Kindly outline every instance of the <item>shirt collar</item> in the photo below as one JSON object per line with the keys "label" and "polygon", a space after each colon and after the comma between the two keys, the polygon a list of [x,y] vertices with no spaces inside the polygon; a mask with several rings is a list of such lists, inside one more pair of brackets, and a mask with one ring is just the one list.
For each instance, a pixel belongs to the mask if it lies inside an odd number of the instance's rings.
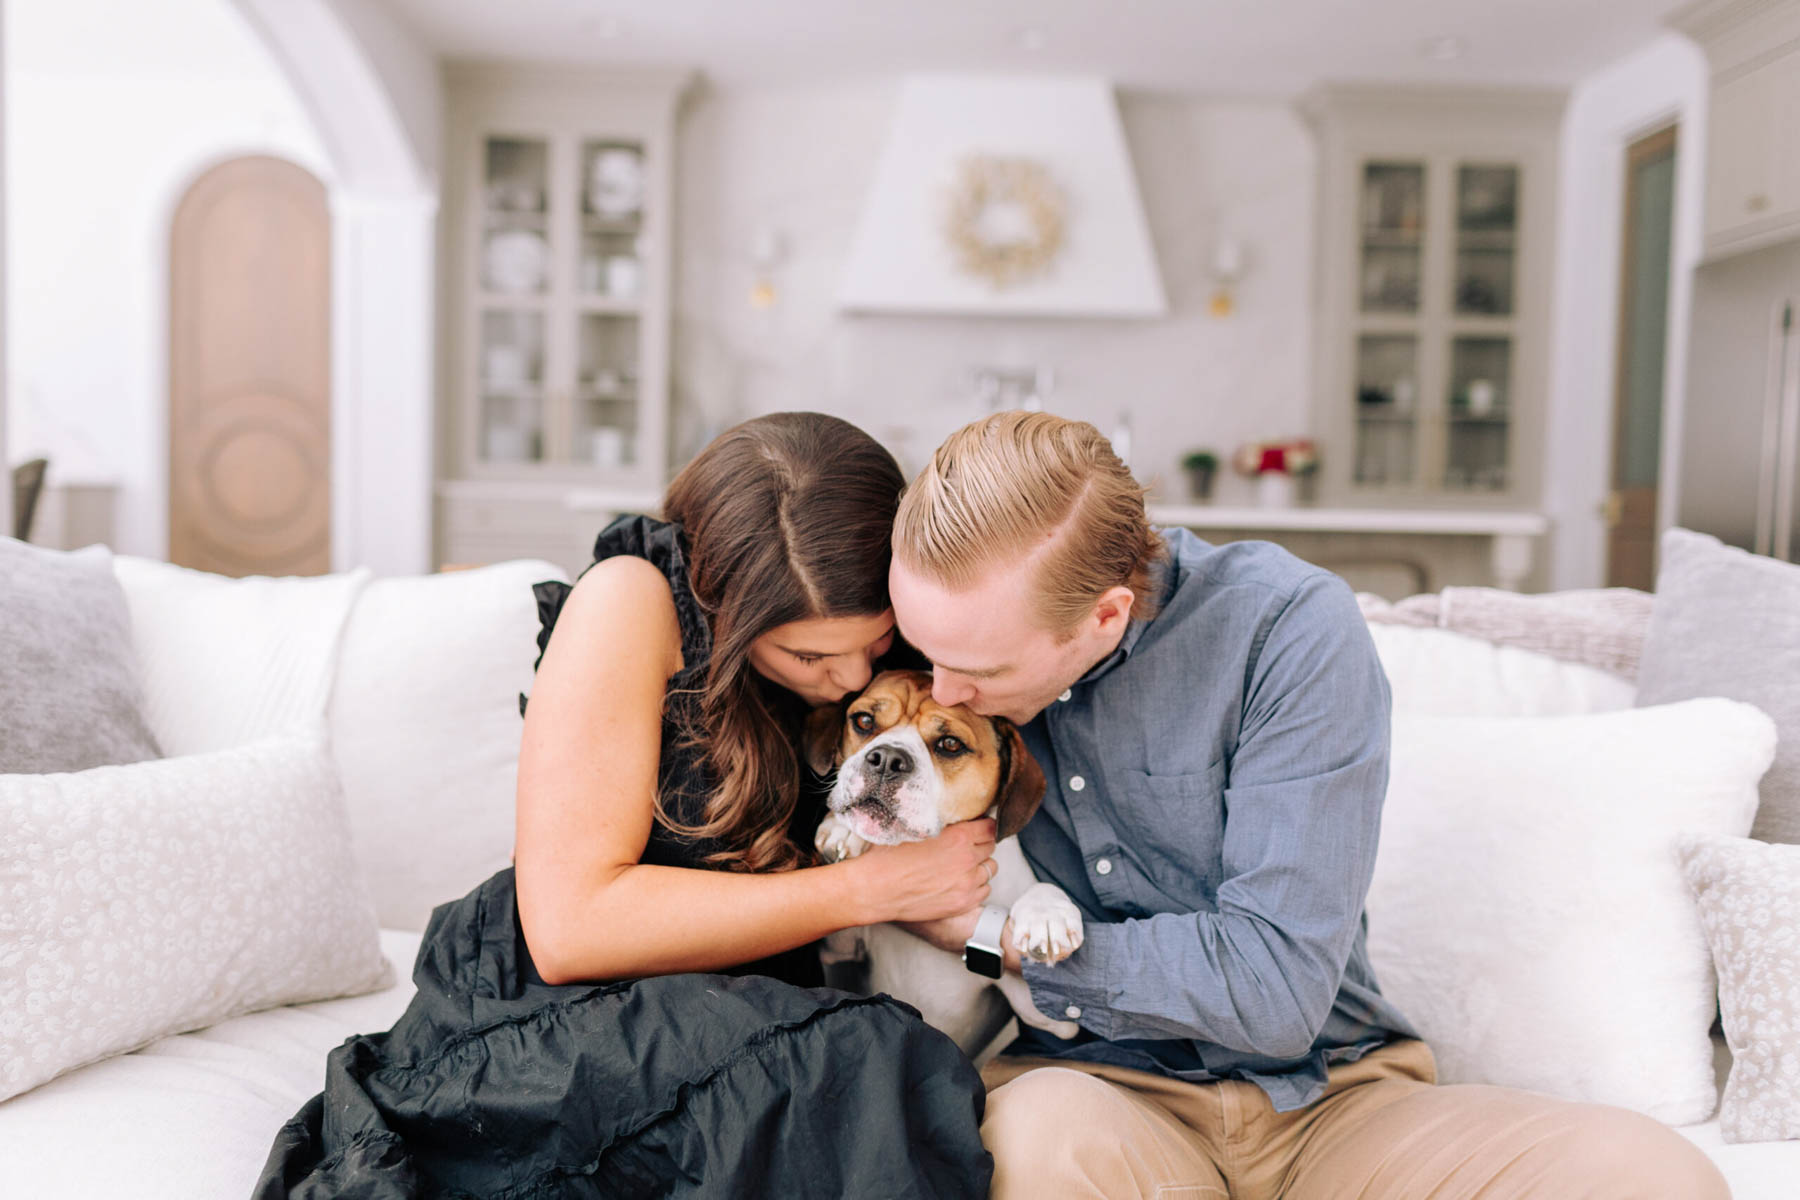
{"label": "shirt collar", "polygon": [[[1148,618],[1131,620],[1117,647],[1095,665],[1077,681],[1078,685],[1093,682],[1127,659],[1154,619],[1154,615]],[[1152,586],[1159,595],[1157,613],[1161,613],[1173,595],[1177,581],[1171,554],[1153,567]]]}

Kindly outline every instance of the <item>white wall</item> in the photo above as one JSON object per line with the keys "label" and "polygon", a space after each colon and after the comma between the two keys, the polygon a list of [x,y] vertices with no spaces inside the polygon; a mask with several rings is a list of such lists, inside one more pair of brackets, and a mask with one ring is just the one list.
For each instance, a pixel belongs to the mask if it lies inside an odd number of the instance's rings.
{"label": "white wall", "polygon": [[[843,316],[834,304],[852,237],[897,103],[897,83],[704,90],[689,103],[680,131],[675,298],[675,452],[682,460],[722,427],[749,416],[786,409],[819,409],[854,421],[893,447],[911,472],[949,430],[979,415],[965,375],[975,365],[1050,365],[1058,372],[1051,408],[1111,432],[1121,412],[1129,411],[1139,478],[1159,477],[1164,496],[1185,496],[1177,463],[1183,451],[1204,444],[1228,452],[1242,441],[1304,432],[1309,426],[1315,149],[1303,122],[1280,102],[1213,101],[1126,92],[1120,107],[1171,312],[1161,321]],[[1206,257],[1220,229],[1243,239],[1252,262],[1233,318],[1207,316]],[[779,299],[768,311],[751,306],[753,239],[765,227],[784,234],[789,256],[774,276]],[[1249,501],[1248,481],[1227,475],[1219,482],[1221,502]]]}
{"label": "white wall", "polygon": [[170,221],[176,204],[194,178],[219,160],[259,152],[291,159],[330,182],[331,168],[308,118],[248,26],[226,0],[159,0],[152,6],[106,0],[9,0],[6,52],[7,235],[8,447],[14,460],[44,454],[59,481],[114,481],[121,488],[114,545],[120,552],[162,558],[167,551],[167,264]]}
{"label": "white wall", "polygon": [[331,195],[333,227],[332,567],[368,566],[382,573],[415,574],[431,564],[435,429],[433,297],[436,274],[437,165],[441,150],[442,85],[436,56],[375,0],[230,0],[254,26],[319,131],[337,177]]}
{"label": "white wall", "polygon": [[[5,237],[0,237],[0,535],[10,536],[13,529],[10,465],[13,461],[8,448],[6,322],[6,299],[4,282],[7,277]],[[4,5],[0,3],[0,132],[5,128],[7,73],[5,67],[5,50],[7,43]],[[6,228],[6,139],[0,135],[0,232]]]}
{"label": "white wall", "polygon": [[1626,147],[1639,136],[1679,121],[1664,396],[1662,491],[1659,500],[1659,531],[1673,518],[1686,368],[1691,269],[1700,257],[1707,80],[1705,57],[1694,44],[1673,32],[1582,83],[1573,91],[1565,116],[1561,152],[1557,275],[1555,283],[1544,507],[1552,522],[1550,588],[1601,587],[1606,573],[1606,529],[1599,510],[1610,488]]}

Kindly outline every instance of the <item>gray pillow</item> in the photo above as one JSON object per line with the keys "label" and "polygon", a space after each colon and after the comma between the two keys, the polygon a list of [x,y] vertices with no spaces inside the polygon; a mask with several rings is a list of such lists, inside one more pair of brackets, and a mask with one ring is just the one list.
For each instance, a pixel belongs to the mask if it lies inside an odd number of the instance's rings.
{"label": "gray pillow", "polygon": [[1753,704],[1775,720],[1779,740],[1774,763],[1760,783],[1761,803],[1751,836],[1769,842],[1800,843],[1800,566],[1748,553],[1704,534],[1674,527],[1663,534],[1654,603],[1640,663],[1636,704],[1642,707],[1706,696],[1721,696]]}
{"label": "gray pillow", "polygon": [[0,774],[47,774],[137,762],[162,756],[143,718],[126,596],[112,573],[111,552],[101,545],[71,552],[43,549],[9,538],[0,538]]}

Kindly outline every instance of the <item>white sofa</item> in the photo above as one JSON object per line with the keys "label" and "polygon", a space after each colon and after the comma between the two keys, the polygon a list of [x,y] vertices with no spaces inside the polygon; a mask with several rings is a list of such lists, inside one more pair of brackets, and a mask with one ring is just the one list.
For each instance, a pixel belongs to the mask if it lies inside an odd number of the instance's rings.
{"label": "white sofa", "polygon": [[[382,992],[252,1013],[89,1065],[0,1104],[0,1194],[22,1196],[136,1196],[146,1200],[244,1197],[259,1173],[276,1130],[321,1088],[326,1052],[354,1034],[385,1029],[404,1011],[411,994],[410,971],[425,919],[434,905],[458,896],[509,861],[513,775],[520,722],[515,693],[529,689],[537,619],[530,583],[566,575],[544,562],[516,562],[439,576],[361,582],[336,650],[327,717],[346,794],[357,854],[382,918],[381,946],[401,982]],[[1634,692],[1628,679],[1436,630],[1373,625],[1399,711],[1441,710],[1448,696],[1468,712],[1584,711],[1629,707]],[[1680,1130],[1720,1165],[1739,1200],[1786,1200],[1800,1193],[1800,1142],[1726,1145],[1714,1120]],[[144,664],[146,691],[167,697],[205,677],[211,665],[202,659],[168,656]],[[143,611],[162,573],[119,570],[135,613]],[[226,632],[207,640],[218,655],[240,653]],[[1730,1056],[1719,1042],[1720,1081]]]}

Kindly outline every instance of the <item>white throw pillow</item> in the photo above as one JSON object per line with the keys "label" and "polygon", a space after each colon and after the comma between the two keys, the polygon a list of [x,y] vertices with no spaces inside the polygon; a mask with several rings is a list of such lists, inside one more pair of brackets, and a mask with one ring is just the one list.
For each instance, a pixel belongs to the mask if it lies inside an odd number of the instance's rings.
{"label": "white throw pillow", "polygon": [[1435,628],[1371,622],[1368,627],[1392,690],[1394,712],[1450,716],[1549,716],[1632,708],[1636,687],[1624,678],[1592,666],[1556,659],[1546,654]]}
{"label": "white throw pillow", "polygon": [[1610,713],[1542,718],[1463,718],[1396,715],[1391,770],[1376,867],[1367,903],[1370,955],[1380,986],[1435,1050],[1441,1083],[1492,1083],[1631,1108],[1675,1125],[1707,1120],[1718,1100],[1709,1033],[1716,1005],[1716,982],[1696,906],[1683,877],[1676,844],[1684,832],[1743,836],[1756,813],[1758,781],[1774,759],[1775,731],[1771,718],[1747,704],[1713,698]]}
{"label": "white throw pillow", "polygon": [[390,987],[395,974],[381,953],[375,915],[352,857],[341,794],[322,735],[317,731],[212,753],[62,774],[0,776],[0,1101],[90,1062],[137,1048],[166,1035],[208,1026],[239,1013]]}
{"label": "white throw pillow", "polygon": [[144,696],[143,712],[165,755],[178,756],[232,747],[324,720],[342,631],[354,601],[372,573],[366,568],[327,576],[238,579],[123,555],[114,557],[114,572],[126,592]]}
{"label": "white throw pillow", "polygon": [[515,787],[522,723],[517,696],[530,690],[539,624],[532,583],[568,577],[548,561],[520,560],[438,575],[376,579],[366,587],[349,620],[330,710],[332,738],[345,790],[355,845],[384,928],[422,930],[434,906],[456,899],[509,863],[514,842]]}

